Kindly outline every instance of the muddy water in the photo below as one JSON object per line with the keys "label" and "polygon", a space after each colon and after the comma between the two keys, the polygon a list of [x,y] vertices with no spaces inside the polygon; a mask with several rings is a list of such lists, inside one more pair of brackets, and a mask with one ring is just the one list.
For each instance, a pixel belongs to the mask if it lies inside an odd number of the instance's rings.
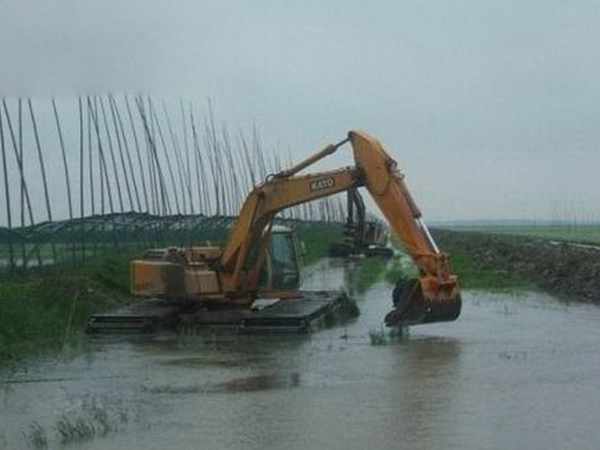
{"label": "muddy water", "polygon": [[[47,436],[49,448],[61,448],[56,429],[67,421],[95,421],[95,435],[70,444],[68,448],[97,449],[371,449],[568,449],[600,448],[600,353],[600,308],[562,304],[539,292],[516,295],[465,292],[463,313],[458,322],[411,328],[409,336],[390,345],[371,346],[369,333],[380,330],[383,317],[389,306],[390,288],[381,282],[359,297],[360,318],[347,326],[328,329],[309,336],[237,336],[227,333],[209,332],[179,336],[164,334],[147,337],[98,336],[89,339],[86,350],[36,362],[18,371],[0,375],[0,448],[27,448],[34,434]],[[355,270],[326,260],[307,281],[307,287],[339,287],[355,275]]]}

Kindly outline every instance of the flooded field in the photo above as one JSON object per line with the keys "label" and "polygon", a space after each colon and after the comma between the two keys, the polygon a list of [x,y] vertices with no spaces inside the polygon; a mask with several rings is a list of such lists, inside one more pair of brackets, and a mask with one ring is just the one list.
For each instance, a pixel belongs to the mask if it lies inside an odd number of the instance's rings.
{"label": "flooded field", "polygon": [[[243,336],[211,331],[183,336],[167,333],[148,336],[89,336],[85,348],[54,358],[40,359],[21,369],[0,374],[0,448],[61,448],[62,443],[76,449],[303,449],[531,449],[600,448],[600,431],[596,422],[600,406],[600,308],[582,305],[565,305],[544,294],[529,292],[516,295],[465,291],[462,317],[457,322],[411,327],[408,336],[385,345],[372,345],[370,334],[382,332],[382,319],[390,307],[390,287],[382,281],[357,297],[362,316],[351,323],[304,336]],[[360,262],[348,266],[326,259],[306,279],[306,289],[339,288],[355,275]]]}

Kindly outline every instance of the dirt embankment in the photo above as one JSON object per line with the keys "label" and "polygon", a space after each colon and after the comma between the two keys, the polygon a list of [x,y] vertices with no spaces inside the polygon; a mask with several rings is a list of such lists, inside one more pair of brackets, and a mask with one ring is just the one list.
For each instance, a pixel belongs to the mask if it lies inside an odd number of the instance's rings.
{"label": "dirt embankment", "polygon": [[435,230],[435,234],[443,249],[449,252],[458,251],[466,253],[478,264],[487,269],[501,270],[530,280],[539,288],[566,300],[590,302],[600,305],[600,250],[564,243],[554,243],[547,241],[513,236],[491,235],[475,232],[460,232],[445,230]]}

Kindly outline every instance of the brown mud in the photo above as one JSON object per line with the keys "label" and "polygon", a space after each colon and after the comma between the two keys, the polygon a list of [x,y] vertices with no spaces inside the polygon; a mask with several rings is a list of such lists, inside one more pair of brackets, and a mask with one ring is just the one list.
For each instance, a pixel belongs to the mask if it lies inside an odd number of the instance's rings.
{"label": "brown mud", "polygon": [[600,249],[576,244],[552,242],[547,240],[528,238],[517,236],[496,235],[477,232],[455,231],[435,229],[435,235],[442,248],[449,253],[460,252],[468,255],[477,264],[486,269],[498,270],[531,281],[538,288],[564,300],[585,302],[600,304]]}

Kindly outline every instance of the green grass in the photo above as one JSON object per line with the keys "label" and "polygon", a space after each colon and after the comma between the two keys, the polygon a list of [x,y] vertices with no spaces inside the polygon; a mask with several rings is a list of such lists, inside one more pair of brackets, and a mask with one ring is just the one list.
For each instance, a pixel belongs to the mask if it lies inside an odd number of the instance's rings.
{"label": "green grass", "polygon": [[369,333],[369,338],[371,345],[375,346],[379,346],[393,344],[402,342],[404,338],[408,337],[409,333],[409,327],[397,327],[385,330],[387,329],[382,328],[379,330],[371,330]]}
{"label": "green grass", "polygon": [[[511,257],[506,253],[511,251],[511,246],[500,243],[495,239],[490,240],[482,232],[480,237],[478,234],[467,232],[444,236],[443,231],[440,231],[441,238],[440,243],[444,252],[450,256],[449,260],[452,273],[458,276],[460,285],[464,289],[483,289],[496,292],[520,290],[533,288],[535,283],[523,274],[506,268],[497,262],[497,256],[505,259]],[[510,239],[526,239],[519,237],[509,238]]]}
{"label": "green grass", "polygon": [[377,257],[364,259],[364,264],[361,266],[359,272],[351,280],[351,288],[359,293],[364,293],[372,286],[384,277],[386,266],[386,261]]}
{"label": "green grass", "polygon": [[483,289],[497,292],[532,288],[532,283],[526,279],[502,270],[484,266],[477,264],[469,254],[458,249],[452,249],[450,262],[453,273],[459,277],[459,282],[462,288],[471,289]]}
{"label": "green grass", "polygon": [[94,311],[119,304],[129,291],[128,271],[129,257],[121,256],[102,260],[88,267],[30,278],[25,280],[0,283],[0,364],[19,359],[24,355],[52,348],[59,348],[68,343],[80,333],[90,314]]}
{"label": "green grass", "polygon": [[[534,285],[530,281],[511,273],[491,267],[487,267],[477,263],[466,250],[455,246],[442,249],[450,255],[450,265],[452,273],[458,276],[461,287],[468,289],[483,289],[497,292],[508,291],[531,288]],[[394,260],[385,273],[385,278],[388,283],[393,284],[400,278],[417,278],[419,274],[417,269],[408,256]]]}
{"label": "green grass", "polygon": [[333,223],[331,224],[326,223],[324,224],[318,224],[311,227],[301,227],[296,231],[299,240],[304,243],[305,250],[303,258],[305,266],[309,266],[324,257],[328,255],[329,247],[331,244],[341,242],[342,236],[342,225]]}

